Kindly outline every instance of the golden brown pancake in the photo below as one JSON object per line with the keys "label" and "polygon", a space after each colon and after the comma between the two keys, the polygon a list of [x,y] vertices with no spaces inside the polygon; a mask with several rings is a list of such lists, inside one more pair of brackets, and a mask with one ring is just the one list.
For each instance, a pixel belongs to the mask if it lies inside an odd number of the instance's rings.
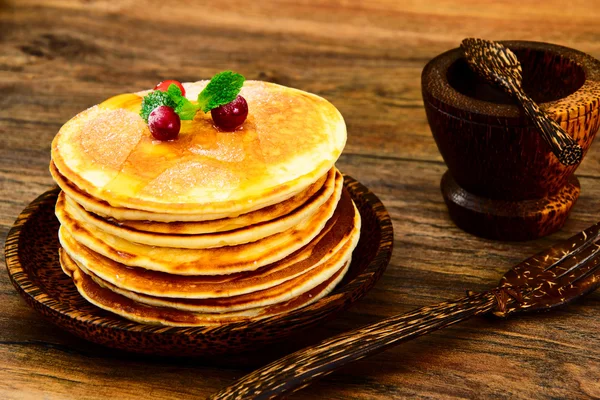
{"label": "golden brown pancake", "polygon": [[[255,242],[241,245],[209,249],[183,249],[163,248],[134,244],[109,235],[93,233],[65,214],[57,206],[57,214],[62,224],[59,231],[59,237],[71,237],[80,244],[120,264],[178,275],[221,275],[252,271],[284,259],[309,243],[320,234],[322,230],[335,225],[342,215],[346,217],[342,221],[349,226],[354,226],[359,215],[347,193],[342,192],[342,198],[339,202],[332,216],[322,226],[319,218],[317,226],[311,225],[311,221],[293,228],[290,232],[286,231]],[[340,225],[341,230],[349,229]],[[127,246],[125,251],[121,246]],[[329,210],[322,210],[328,214]]]}
{"label": "golden brown pancake", "polygon": [[60,241],[67,254],[83,268],[90,271],[101,279],[126,290],[161,297],[200,299],[237,296],[263,290],[286,282],[320,266],[338,253],[343,255],[345,250],[351,252],[356,245],[360,234],[360,219],[358,215],[347,214],[340,217],[336,223],[330,222],[315,239],[299,250],[284,259],[254,271],[224,275],[206,276],[185,276],[168,274],[139,268],[129,267],[111,260],[93,251],[78,243],[62,229],[59,234]]}
{"label": "golden brown pancake", "polygon": [[167,307],[189,311],[211,313],[220,313],[246,310],[258,307],[263,307],[287,301],[308,291],[329,279],[350,261],[352,250],[351,243],[347,243],[341,250],[326,261],[298,276],[278,285],[265,289],[256,291],[242,295],[206,299],[170,298],[151,296],[146,294],[133,292],[119,287],[101,279],[71,258],[83,272],[90,276],[97,284],[121,295],[141,303],[154,306]]}
{"label": "golden brown pancake", "polygon": [[[310,304],[330,292],[348,270],[352,254],[360,235],[361,217],[347,191],[343,189],[343,176],[333,167],[346,142],[346,128],[342,117],[334,106],[316,95],[266,82],[246,81],[241,93],[248,103],[250,112],[244,124],[234,132],[223,132],[214,126],[210,114],[199,112],[192,121],[182,121],[179,137],[171,141],[155,141],[139,113],[144,92],[116,96],[75,116],[60,129],[52,144],[51,174],[62,189],[56,205],[56,214],[61,224],[59,231],[61,268],[72,278],[79,293],[91,303],[125,318],[142,323],[178,326],[209,326],[265,318]],[[208,82],[184,83],[187,98],[193,101]]]}
{"label": "golden brown pancake", "polygon": [[333,217],[334,221],[341,215],[348,213],[353,215],[358,214],[348,193],[344,190],[339,202],[333,198],[327,201],[315,215],[295,227],[252,243],[208,249],[187,249],[155,247],[130,242],[85,225],[74,217],[66,213],[62,203],[57,201],[56,214],[61,224],[60,230],[65,230],[78,242],[98,253],[115,261],[133,267],[139,267],[179,275],[217,275],[256,270],[261,267],[280,260],[286,257],[310,242],[325,227],[328,220]]}
{"label": "golden brown pancake", "polygon": [[[198,214],[200,218],[213,219],[215,215],[235,216],[281,202],[304,190],[330,170],[341,153],[346,140],[346,131],[343,119],[337,109],[323,98],[302,91],[264,82],[246,81],[240,94],[247,100],[250,112],[247,120],[237,132],[222,132],[214,128],[210,115],[199,112],[193,121],[182,121],[181,130],[177,140],[163,142],[154,140],[139,113],[142,96],[131,94],[118,96],[82,112],[63,125],[52,144],[52,160],[60,173],[82,191],[115,207],[122,207],[166,214]],[[192,100],[208,81],[184,84],[187,97]]]}
{"label": "golden brown pancake", "polygon": [[64,203],[66,213],[74,216],[80,221],[102,231],[128,241],[154,246],[196,249],[230,246],[253,242],[289,229],[313,216],[331,196],[339,197],[343,186],[343,176],[338,172],[333,180],[327,183],[312,197],[299,207],[288,214],[272,220],[241,228],[235,230],[197,235],[174,235],[140,231],[117,225],[86,211],[74,201],[65,196],[63,191],[59,196],[59,202]]}
{"label": "golden brown pancake", "polygon": [[[60,188],[71,198],[89,212],[105,217],[114,219],[118,224],[140,230],[161,233],[186,234],[197,234],[218,232],[236,229],[283,216],[297,208],[319,191],[324,183],[335,178],[336,169],[332,168],[327,174],[303,191],[282,202],[251,212],[234,217],[225,218],[216,214],[209,216],[216,219],[208,220],[206,215],[201,217],[196,214],[164,214],[126,208],[112,207],[106,202],[95,198],[83,192],[61,175],[52,162],[50,162],[50,171],[53,178]],[[203,218],[202,222],[197,220]]]}
{"label": "golden brown pancake", "polygon": [[139,323],[172,326],[212,326],[244,321],[262,319],[306,306],[318,300],[329,293],[341,280],[349,267],[348,263],[329,279],[311,290],[286,302],[264,307],[260,307],[242,311],[226,313],[199,313],[169,308],[144,305],[100,286],[90,277],[81,271],[77,266],[65,253],[61,251],[61,266],[67,275],[71,276],[79,293],[91,303],[98,307]]}

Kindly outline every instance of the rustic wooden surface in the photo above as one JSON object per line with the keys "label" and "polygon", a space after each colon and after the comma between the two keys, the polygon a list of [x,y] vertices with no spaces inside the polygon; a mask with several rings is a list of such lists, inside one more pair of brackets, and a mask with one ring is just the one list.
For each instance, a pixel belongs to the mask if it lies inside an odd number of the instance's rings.
{"label": "rustic wooden surface", "polygon": [[[600,7],[593,1],[471,1],[332,1],[182,2],[86,1],[0,1],[0,8],[0,236],[3,240],[16,216],[30,201],[53,184],[47,169],[51,140],[59,127],[75,113],[116,93],[148,88],[164,78],[195,80],[225,69],[235,69],[249,78],[268,80],[318,93],[333,102],[346,118],[350,140],[338,166],[379,194],[392,215],[396,232],[395,252],[386,274],[366,298],[336,319],[304,336],[305,343],[437,301],[463,296],[465,290],[483,290],[495,284],[505,270],[514,263],[600,220],[600,142],[595,143],[578,171],[583,191],[565,228],[550,237],[526,243],[501,243],[478,239],[455,228],[449,219],[438,186],[445,168],[427,125],[420,92],[420,72],[429,58],[458,45],[463,37],[540,40],[570,46],[600,58]],[[516,317],[512,319],[479,318],[430,335],[351,366],[290,397],[296,399],[485,398],[600,398],[600,292],[576,304],[548,314]],[[201,398],[251,370],[248,366],[221,367],[196,360],[156,359],[117,352],[89,344],[47,323],[25,305],[3,271],[0,275],[0,399]]]}

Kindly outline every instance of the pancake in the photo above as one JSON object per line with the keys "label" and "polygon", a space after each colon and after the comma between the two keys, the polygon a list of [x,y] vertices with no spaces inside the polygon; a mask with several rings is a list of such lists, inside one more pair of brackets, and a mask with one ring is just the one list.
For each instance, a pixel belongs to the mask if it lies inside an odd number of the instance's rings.
{"label": "pancake", "polygon": [[[346,142],[346,129],[342,116],[332,104],[316,95],[266,82],[246,81],[240,93],[247,101],[250,111],[247,121],[235,132],[221,132],[214,128],[210,115],[199,111],[193,121],[182,121],[178,140],[162,142],[154,140],[139,113],[143,93],[118,96],[82,112],[63,125],[52,142],[52,159],[60,174],[82,191],[115,207],[122,207],[164,214],[196,214],[205,220],[239,215],[281,202],[301,192],[324,175],[333,167]],[[184,84],[187,98],[193,100],[206,85],[207,81]]]}
{"label": "pancake", "polygon": [[60,188],[71,198],[88,211],[101,216],[117,220],[119,224],[135,229],[160,233],[189,234],[197,234],[217,232],[231,230],[277,218],[287,214],[300,206],[316,193],[327,180],[334,179],[336,171],[334,167],[324,176],[311,185],[305,190],[282,202],[234,217],[226,218],[227,214],[211,214],[210,216],[194,214],[164,214],[125,208],[112,207],[104,201],[95,198],[83,192],[61,175],[52,161],[50,162],[50,171],[53,178]]}
{"label": "pancake", "polygon": [[60,229],[59,238],[62,246],[69,256],[80,266],[107,282],[128,291],[142,293],[156,297],[202,299],[244,295],[279,285],[318,267],[343,250],[351,251],[356,245],[360,234],[360,217],[358,213],[354,215],[345,215],[340,218],[338,223],[329,222],[314,240],[299,250],[284,259],[254,271],[224,275],[206,276],[208,275],[192,276],[173,275],[141,268],[129,267],[111,260],[78,243],[64,230]]}
{"label": "pancake", "polygon": [[[118,225],[133,229],[158,233],[175,234],[199,234],[221,232],[229,231],[273,220],[288,214],[299,208],[316,194],[322,191],[324,185],[328,185],[326,189],[327,193],[333,193],[336,177],[340,172],[334,167],[324,176],[305,190],[294,196],[282,202],[234,217],[203,221],[185,220],[161,222],[157,220],[134,220],[118,219]],[[174,217],[170,215],[167,215],[167,219]],[[182,216],[182,213],[176,216]],[[141,216],[140,212],[136,213]]]}
{"label": "pancake", "polygon": [[[209,113],[198,112],[192,120],[182,121],[178,139],[169,141],[155,141],[139,113],[143,97],[149,91],[119,95],[82,112],[64,124],[52,142],[50,173],[61,188],[55,210],[59,222],[60,264],[82,296],[96,306],[139,323],[173,326],[212,326],[265,318],[308,305],[326,295],[344,278],[360,236],[361,222],[360,215],[349,194],[343,187],[343,177],[334,166],[346,142],[346,126],[338,110],[325,99],[309,93],[266,82],[246,81],[240,93],[247,100],[250,111],[247,120],[234,132],[225,132],[215,127]],[[193,101],[209,81],[184,84],[187,98]]]}
{"label": "pancake", "polygon": [[294,278],[276,286],[242,295],[207,299],[167,298],[151,296],[126,290],[105,281],[101,279],[71,258],[83,272],[91,277],[97,284],[123,296],[144,304],[197,312],[214,313],[231,312],[272,305],[278,303],[285,302],[310,290],[327,280],[342,268],[350,260],[353,248],[352,243],[348,242],[344,247],[325,262]]}
{"label": "pancake", "polygon": [[156,247],[133,243],[85,225],[75,217],[66,213],[64,209],[64,202],[57,202],[56,214],[61,224],[60,230],[65,230],[78,242],[98,253],[115,261],[133,267],[139,267],[179,275],[219,275],[254,270],[282,259],[304,246],[319,234],[331,217],[334,223],[342,215],[349,214],[353,215],[358,214],[348,193],[344,189],[339,201],[333,196],[309,219],[288,230],[251,243],[207,249],[187,249]]}
{"label": "pancake", "polygon": [[284,303],[278,303],[271,306],[255,308],[248,310],[226,313],[199,313],[163,307],[148,306],[134,301],[100,286],[90,277],[81,271],[73,261],[61,251],[60,262],[64,272],[72,277],[74,283],[81,296],[98,307],[128,319],[139,323],[172,326],[211,326],[222,325],[242,321],[263,319],[309,305],[331,292],[342,279],[349,267],[349,262],[330,278],[311,290]]}
{"label": "pancake", "polygon": [[326,183],[316,194],[290,213],[275,219],[254,225],[224,232],[210,233],[199,235],[175,235],[146,232],[120,226],[87,212],[75,202],[67,197],[62,192],[59,196],[59,202],[65,202],[65,212],[73,216],[77,219],[107,233],[132,242],[155,246],[197,249],[237,245],[255,241],[289,229],[313,216],[331,196],[339,197],[343,186],[343,176],[338,172],[332,181]]}

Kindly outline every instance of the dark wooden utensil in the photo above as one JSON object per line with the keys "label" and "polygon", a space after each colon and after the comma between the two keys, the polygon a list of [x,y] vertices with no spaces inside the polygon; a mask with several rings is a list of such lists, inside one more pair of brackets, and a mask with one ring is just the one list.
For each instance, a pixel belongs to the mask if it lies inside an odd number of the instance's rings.
{"label": "dark wooden utensil", "polygon": [[505,91],[517,99],[527,115],[538,129],[544,139],[560,162],[565,165],[575,165],[581,161],[583,154],[582,147],[542,110],[525,92],[522,87],[522,74],[521,65],[516,56],[511,50],[499,43],[481,39],[467,38],[462,41],[461,47],[471,68],[486,80],[499,86]]}
{"label": "dark wooden utensil", "polygon": [[565,304],[594,290],[600,285],[600,222],[582,232],[516,265],[505,274],[496,288],[482,293],[471,293],[460,299],[418,309],[405,314],[388,318],[376,323],[330,338],[312,347],[298,351],[255,371],[214,395],[209,399],[269,399],[293,392],[307,386],[315,379],[324,376],[349,363],[372,355],[398,344],[478,315],[490,312],[501,317],[518,312],[547,310]]}

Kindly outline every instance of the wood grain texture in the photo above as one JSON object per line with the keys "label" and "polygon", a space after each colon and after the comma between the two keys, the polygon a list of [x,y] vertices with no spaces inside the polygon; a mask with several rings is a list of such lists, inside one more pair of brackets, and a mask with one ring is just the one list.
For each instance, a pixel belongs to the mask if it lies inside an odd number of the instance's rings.
{"label": "wood grain texture", "polygon": [[566,240],[550,247],[514,266],[504,274],[498,286],[490,291],[479,293],[469,291],[467,297],[420,308],[407,313],[389,317],[375,323],[342,333],[288,355],[254,371],[208,398],[226,400],[250,398],[257,399],[279,398],[308,386],[314,380],[319,379],[349,364],[374,355],[388,348],[491,311],[495,315],[503,317],[513,313],[546,310],[572,302],[594,291],[600,284],[600,222]]}
{"label": "wood grain texture", "polygon": [[[574,165],[580,163],[583,153],[581,146],[541,109],[539,105],[527,94],[522,86],[523,81],[521,63],[515,54],[508,48],[497,42],[480,39],[467,38],[461,42],[461,48],[465,52],[465,57],[473,69],[487,80],[501,87],[512,96],[516,98],[527,115],[538,129],[544,140],[561,163],[565,165]],[[554,85],[548,84],[549,89]]]}
{"label": "wood grain texture", "polygon": [[[250,79],[263,79],[315,92],[334,102],[346,119],[349,134],[348,145],[338,165],[381,197],[393,219],[396,236],[393,260],[378,284],[361,302],[331,321],[278,349],[252,356],[241,355],[236,367],[222,367],[193,360],[159,359],[121,353],[84,342],[44,321],[21,300],[5,273],[0,273],[0,399],[139,398],[141,394],[157,399],[202,397],[214,392],[273,357],[334,334],[422,306],[463,295],[465,290],[482,291],[494,285],[509,266],[598,221],[600,213],[600,144],[594,143],[577,172],[582,193],[563,229],[547,238],[521,243],[492,242],[463,233],[451,223],[438,186],[445,168],[428,127],[420,91],[420,72],[427,61],[471,36],[495,40],[516,39],[545,41],[573,47],[600,59],[600,8],[588,1],[561,2],[468,0],[343,2],[339,1],[263,1],[251,3],[150,1],[145,5],[132,1],[0,1],[0,177],[0,237],[4,238],[21,209],[53,184],[47,171],[51,139],[62,124],[79,111],[114,94],[148,88],[164,78],[195,80],[225,69],[237,70]],[[598,398],[600,369],[600,294],[593,294],[582,302],[554,312],[503,320],[479,318],[406,344],[350,366],[289,397],[293,399],[486,398]]]}
{"label": "wood grain texture", "polygon": [[[422,76],[424,106],[433,136],[449,169],[442,179],[441,188],[452,220],[465,231],[487,238],[503,240],[531,240],[554,232],[562,227],[579,194],[579,186],[573,176],[578,163],[558,162],[563,149],[576,149],[565,141],[551,139],[548,135],[541,134],[538,124],[525,112],[513,100],[495,86],[503,86],[513,92],[527,84],[527,95],[537,99],[547,114],[560,121],[571,141],[575,140],[579,156],[588,150],[598,130],[600,122],[598,118],[600,99],[600,61],[576,50],[551,44],[527,41],[501,41],[521,63],[513,65],[511,81],[500,85],[493,85],[481,76],[498,74],[484,69],[475,74],[473,65],[484,57],[477,57],[467,63],[464,54],[470,53],[462,48],[455,48],[436,57],[425,66]],[[552,150],[547,141],[557,142],[562,149]],[[496,80],[503,82],[509,79],[498,76]]]}

